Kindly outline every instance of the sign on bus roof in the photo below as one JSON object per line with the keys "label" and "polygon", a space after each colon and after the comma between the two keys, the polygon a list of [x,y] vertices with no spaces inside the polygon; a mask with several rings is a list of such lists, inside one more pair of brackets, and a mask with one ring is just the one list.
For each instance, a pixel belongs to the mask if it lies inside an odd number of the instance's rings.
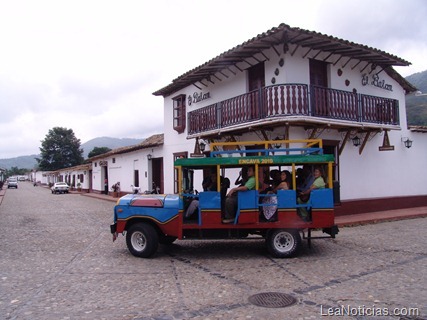
{"label": "sign on bus roof", "polygon": [[189,166],[193,167],[198,166],[212,166],[216,165],[225,166],[234,166],[259,165],[289,164],[298,164],[321,163],[334,162],[334,156],[330,154],[312,154],[310,155],[288,155],[266,156],[231,157],[218,157],[196,158],[183,158],[175,160],[175,166]]}

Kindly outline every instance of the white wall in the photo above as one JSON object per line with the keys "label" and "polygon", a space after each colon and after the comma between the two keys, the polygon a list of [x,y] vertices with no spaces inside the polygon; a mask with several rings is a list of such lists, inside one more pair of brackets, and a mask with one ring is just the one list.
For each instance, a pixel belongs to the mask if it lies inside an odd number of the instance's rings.
{"label": "white wall", "polygon": [[[101,160],[108,161],[108,191],[112,192],[112,186],[118,182],[120,182],[121,192],[127,193],[131,193],[132,191],[131,185],[134,185],[134,171],[135,169],[139,170],[139,186],[142,192],[146,190],[151,190],[151,181],[152,173],[151,162],[147,160],[147,155],[151,153],[153,157],[162,157],[164,153],[163,151],[163,147],[155,147],[157,148],[143,149],[136,151],[109,156]],[[102,192],[104,191],[104,183],[102,170],[105,170],[99,164],[100,160],[96,160],[97,166],[92,162],[92,169],[93,189]],[[113,157],[115,161],[113,164]]]}

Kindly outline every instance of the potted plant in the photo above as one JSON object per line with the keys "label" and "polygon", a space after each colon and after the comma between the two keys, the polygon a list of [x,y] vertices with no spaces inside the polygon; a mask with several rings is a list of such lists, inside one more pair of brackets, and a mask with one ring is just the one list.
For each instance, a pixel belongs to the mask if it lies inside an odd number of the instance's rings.
{"label": "potted plant", "polygon": [[81,192],[81,184],[79,181],[77,184],[77,191],[80,192]]}

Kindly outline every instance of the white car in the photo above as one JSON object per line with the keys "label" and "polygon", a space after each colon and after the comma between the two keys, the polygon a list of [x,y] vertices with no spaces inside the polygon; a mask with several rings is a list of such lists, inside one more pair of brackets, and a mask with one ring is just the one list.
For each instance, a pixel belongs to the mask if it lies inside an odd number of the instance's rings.
{"label": "white car", "polygon": [[51,190],[52,194],[57,193],[68,193],[69,191],[69,187],[67,183],[63,182],[56,182],[51,188]]}
{"label": "white car", "polygon": [[18,182],[17,178],[12,177],[8,179],[8,189],[11,188],[16,188],[17,190],[18,186]]}

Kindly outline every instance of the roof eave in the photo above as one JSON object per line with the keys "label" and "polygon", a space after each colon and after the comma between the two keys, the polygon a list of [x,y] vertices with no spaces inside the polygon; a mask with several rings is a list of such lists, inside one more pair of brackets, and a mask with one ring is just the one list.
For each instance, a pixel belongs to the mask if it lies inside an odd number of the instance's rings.
{"label": "roof eave", "polygon": [[269,48],[273,48],[277,51],[276,45],[283,45],[284,51],[287,44],[291,44],[323,51],[369,62],[373,64],[380,65],[384,68],[392,66],[409,66],[410,62],[380,50],[370,47],[334,37],[311,31],[298,28],[293,28],[285,24],[279,26],[271,29],[225,52],[205,63],[187,72],[173,80],[172,83],[161,89],[154,92],[153,95],[166,97],[189,85],[194,84],[232,66],[237,67],[238,63],[245,62],[256,55]]}

